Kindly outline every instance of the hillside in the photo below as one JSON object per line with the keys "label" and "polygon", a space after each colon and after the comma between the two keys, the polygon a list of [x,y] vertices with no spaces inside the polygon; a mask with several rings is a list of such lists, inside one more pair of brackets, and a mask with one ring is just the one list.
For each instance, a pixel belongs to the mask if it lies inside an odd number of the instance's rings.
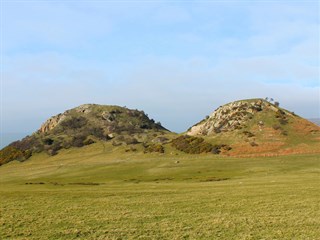
{"label": "hillside", "polygon": [[1,150],[0,165],[13,160],[18,160],[22,161],[27,159],[35,153],[46,152],[50,155],[56,155],[62,149],[68,149],[74,147],[80,147],[103,141],[110,141],[114,146],[127,145],[133,145],[141,143],[148,145],[152,140],[165,141],[165,137],[159,138],[163,135],[170,133],[170,132],[152,119],[149,119],[147,115],[142,111],[135,110],[117,106],[108,106],[93,104],[86,104],[66,111],[50,118],[33,134],[13,143]]}
{"label": "hillside", "polygon": [[51,156],[58,154],[64,149],[78,148],[93,144],[103,144],[106,153],[117,152],[117,154],[124,152],[157,153],[168,153],[172,155],[187,154],[218,154],[230,156],[264,156],[309,153],[320,153],[320,127],[313,123],[300,117],[293,113],[281,108],[277,105],[261,99],[251,99],[232,102],[220,107],[200,122],[192,127],[184,134],[172,133],[148,117],[144,112],[123,107],[92,104],[85,104],[66,111],[50,118],[33,134],[10,144],[0,151],[0,165],[7,163],[14,160],[25,161],[35,154],[44,152]]}
{"label": "hillside", "polygon": [[320,146],[319,142],[320,138],[320,127],[313,123],[300,117],[293,113],[279,107],[278,104],[274,104],[262,99],[251,99],[232,102],[220,107],[200,122],[196,124],[187,131],[188,136],[201,136],[214,143],[223,143],[229,145],[233,149],[227,153],[230,155],[259,155],[282,154],[315,152],[319,152]]}

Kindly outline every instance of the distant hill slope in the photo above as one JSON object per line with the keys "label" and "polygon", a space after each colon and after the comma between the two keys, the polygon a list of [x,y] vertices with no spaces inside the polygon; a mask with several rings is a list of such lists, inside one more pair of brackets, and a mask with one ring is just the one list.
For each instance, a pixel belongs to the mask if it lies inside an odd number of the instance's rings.
{"label": "distant hill slope", "polygon": [[205,119],[191,127],[186,133],[191,136],[200,136],[205,137],[212,142],[219,143],[224,143],[230,145],[232,149],[228,154],[233,155],[257,155],[298,153],[315,152],[320,152],[320,127],[313,123],[296,115],[291,112],[262,99],[251,99],[232,102],[218,108]]}
{"label": "distant hill slope", "polygon": [[1,150],[0,161],[0,165],[13,160],[23,160],[28,159],[32,154],[45,151],[50,155],[56,155],[60,149],[67,149],[73,147],[80,147],[101,141],[107,141],[112,140],[115,146],[123,143],[128,144],[135,144],[141,142],[149,142],[153,139],[160,133],[162,134],[169,133],[169,131],[148,117],[144,112],[117,106],[109,106],[93,104],[85,104],[52,117],[43,124],[38,131],[31,135],[26,137],[20,141],[13,142],[8,146]]}

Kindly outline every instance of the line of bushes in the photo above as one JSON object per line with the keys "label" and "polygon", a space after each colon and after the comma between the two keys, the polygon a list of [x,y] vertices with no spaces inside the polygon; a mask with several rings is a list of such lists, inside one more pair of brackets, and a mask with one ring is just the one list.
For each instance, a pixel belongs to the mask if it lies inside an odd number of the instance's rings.
{"label": "line of bushes", "polygon": [[231,150],[231,148],[227,145],[223,144],[217,145],[213,145],[207,142],[205,142],[203,138],[185,135],[172,140],[172,146],[176,148],[178,150],[182,151],[186,153],[192,154],[209,153],[218,154],[220,153],[222,149],[227,150]]}

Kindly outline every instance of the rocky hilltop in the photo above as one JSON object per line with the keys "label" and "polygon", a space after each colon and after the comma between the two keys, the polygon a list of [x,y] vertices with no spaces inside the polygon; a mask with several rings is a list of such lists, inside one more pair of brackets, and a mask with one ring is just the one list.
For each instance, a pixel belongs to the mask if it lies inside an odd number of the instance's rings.
{"label": "rocky hilltop", "polygon": [[96,152],[95,146],[101,146],[104,153],[131,153],[182,154],[217,154],[237,156],[260,156],[314,153],[320,153],[320,126],[302,118],[291,112],[279,107],[279,103],[258,99],[251,99],[232,102],[220,107],[200,122],[191,127],[185,134],[172,133],[150,118],[142,111],[124,107],[92,104],[85,104],[54,116],[45,121],[37,131],[21,140],[12,143],[0,151],[0,165],[14,160],[23,161],[38,153],[46,153],[53,156],[66,149],[83,147],[94,144],[91,149]]}
{"label": "rocky hilltop", "polygon": [[66,126],[69,122],[71,129],[72,127],[79,128],[75,126],[72,126],[73,122],[76,124],[81,125],[81,121],[85,125],[94,125],[94,127],[101,127],[104,133],[111,134],[115,132],[128,131],[134,131],[136,132],[142,129],[167,130],[159,123],[155,123],[154,119],[149,119],[147,115],[142,111],[134,110],[123,107],[115,106],[111,106],[92,104],[85,104],[70,110],[64,112],[50,118],[44,123],[43,123],[37,133],[47,133],[54,130],[56,128],[61,129],[61,126]]}
{"label": "rocky hilltop", "polygon": [[[221,132],[225,132],[237,130],[241,129],[246,127],[248,123],[258,112],[267,111],[272,111],[276,114],[280,115],[283,120],[293,117],[293,114],[287,111],[281,111],[280,108],[268,102],[261,99],[257,99],[253,100],[244,100],[240,101],[232,102],[220,107],[210,114],[206,119],[195,125],[188,131],[188,135],[213,135]],[[257,124],[263,125],[262,120]]]}
{"label": "rocky hilltop", "polygon": [[229,153],[234,155],[245,154],[271,153],[275,154],[301,152],[319,152],[320,127],[300,117],[293,113],[279,107],[279,103],[272,103],[262,99],[251,99],[232,102],[218,108],[203,120],[193,126],[187,131],[187,135],[194,136],[202,136],[207,137],[213,141],[227,143],[234,149]]}
{"label": "rocky hilltop", "polygon": [[46,152],[50,155],[56,155],[60,149],[67,149],[73,147],[80,147],[102,141],[112,141],[114,145],[144,143],[154,141],[161,141],[156,136],[170,132],[161,126],[160,122],[156,123],[153,119],[151,119],[142,111],[116,106],[111,106],[92,104],[85,104],[66,111],[50,118],[46,122],[41,125],[40,129],[30,136],[28,136],[21,140],[12,143],[1,151],[0,165],[15,159],[24,160],[30,157],[35,153]]}

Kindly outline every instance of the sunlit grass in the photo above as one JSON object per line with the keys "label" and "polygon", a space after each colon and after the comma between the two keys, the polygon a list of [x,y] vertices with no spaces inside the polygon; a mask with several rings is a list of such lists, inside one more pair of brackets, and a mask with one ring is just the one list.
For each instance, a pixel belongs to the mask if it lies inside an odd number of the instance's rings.
{"label": "sunlit grass", "polygon": [[92,146],[77,151],[73,150],[49,158],[45,155],[39,155],[24,163],[12,163],[0,167],[0,239],[219,239],[317,239],[320,235],[319,185],[320,177],[320,164],[319,155],[289,156],[284,157],[239,159],[204,155],[191,156],[183,154],[178,155],[144,154],[116,154],[99,152],[100,146]]}

